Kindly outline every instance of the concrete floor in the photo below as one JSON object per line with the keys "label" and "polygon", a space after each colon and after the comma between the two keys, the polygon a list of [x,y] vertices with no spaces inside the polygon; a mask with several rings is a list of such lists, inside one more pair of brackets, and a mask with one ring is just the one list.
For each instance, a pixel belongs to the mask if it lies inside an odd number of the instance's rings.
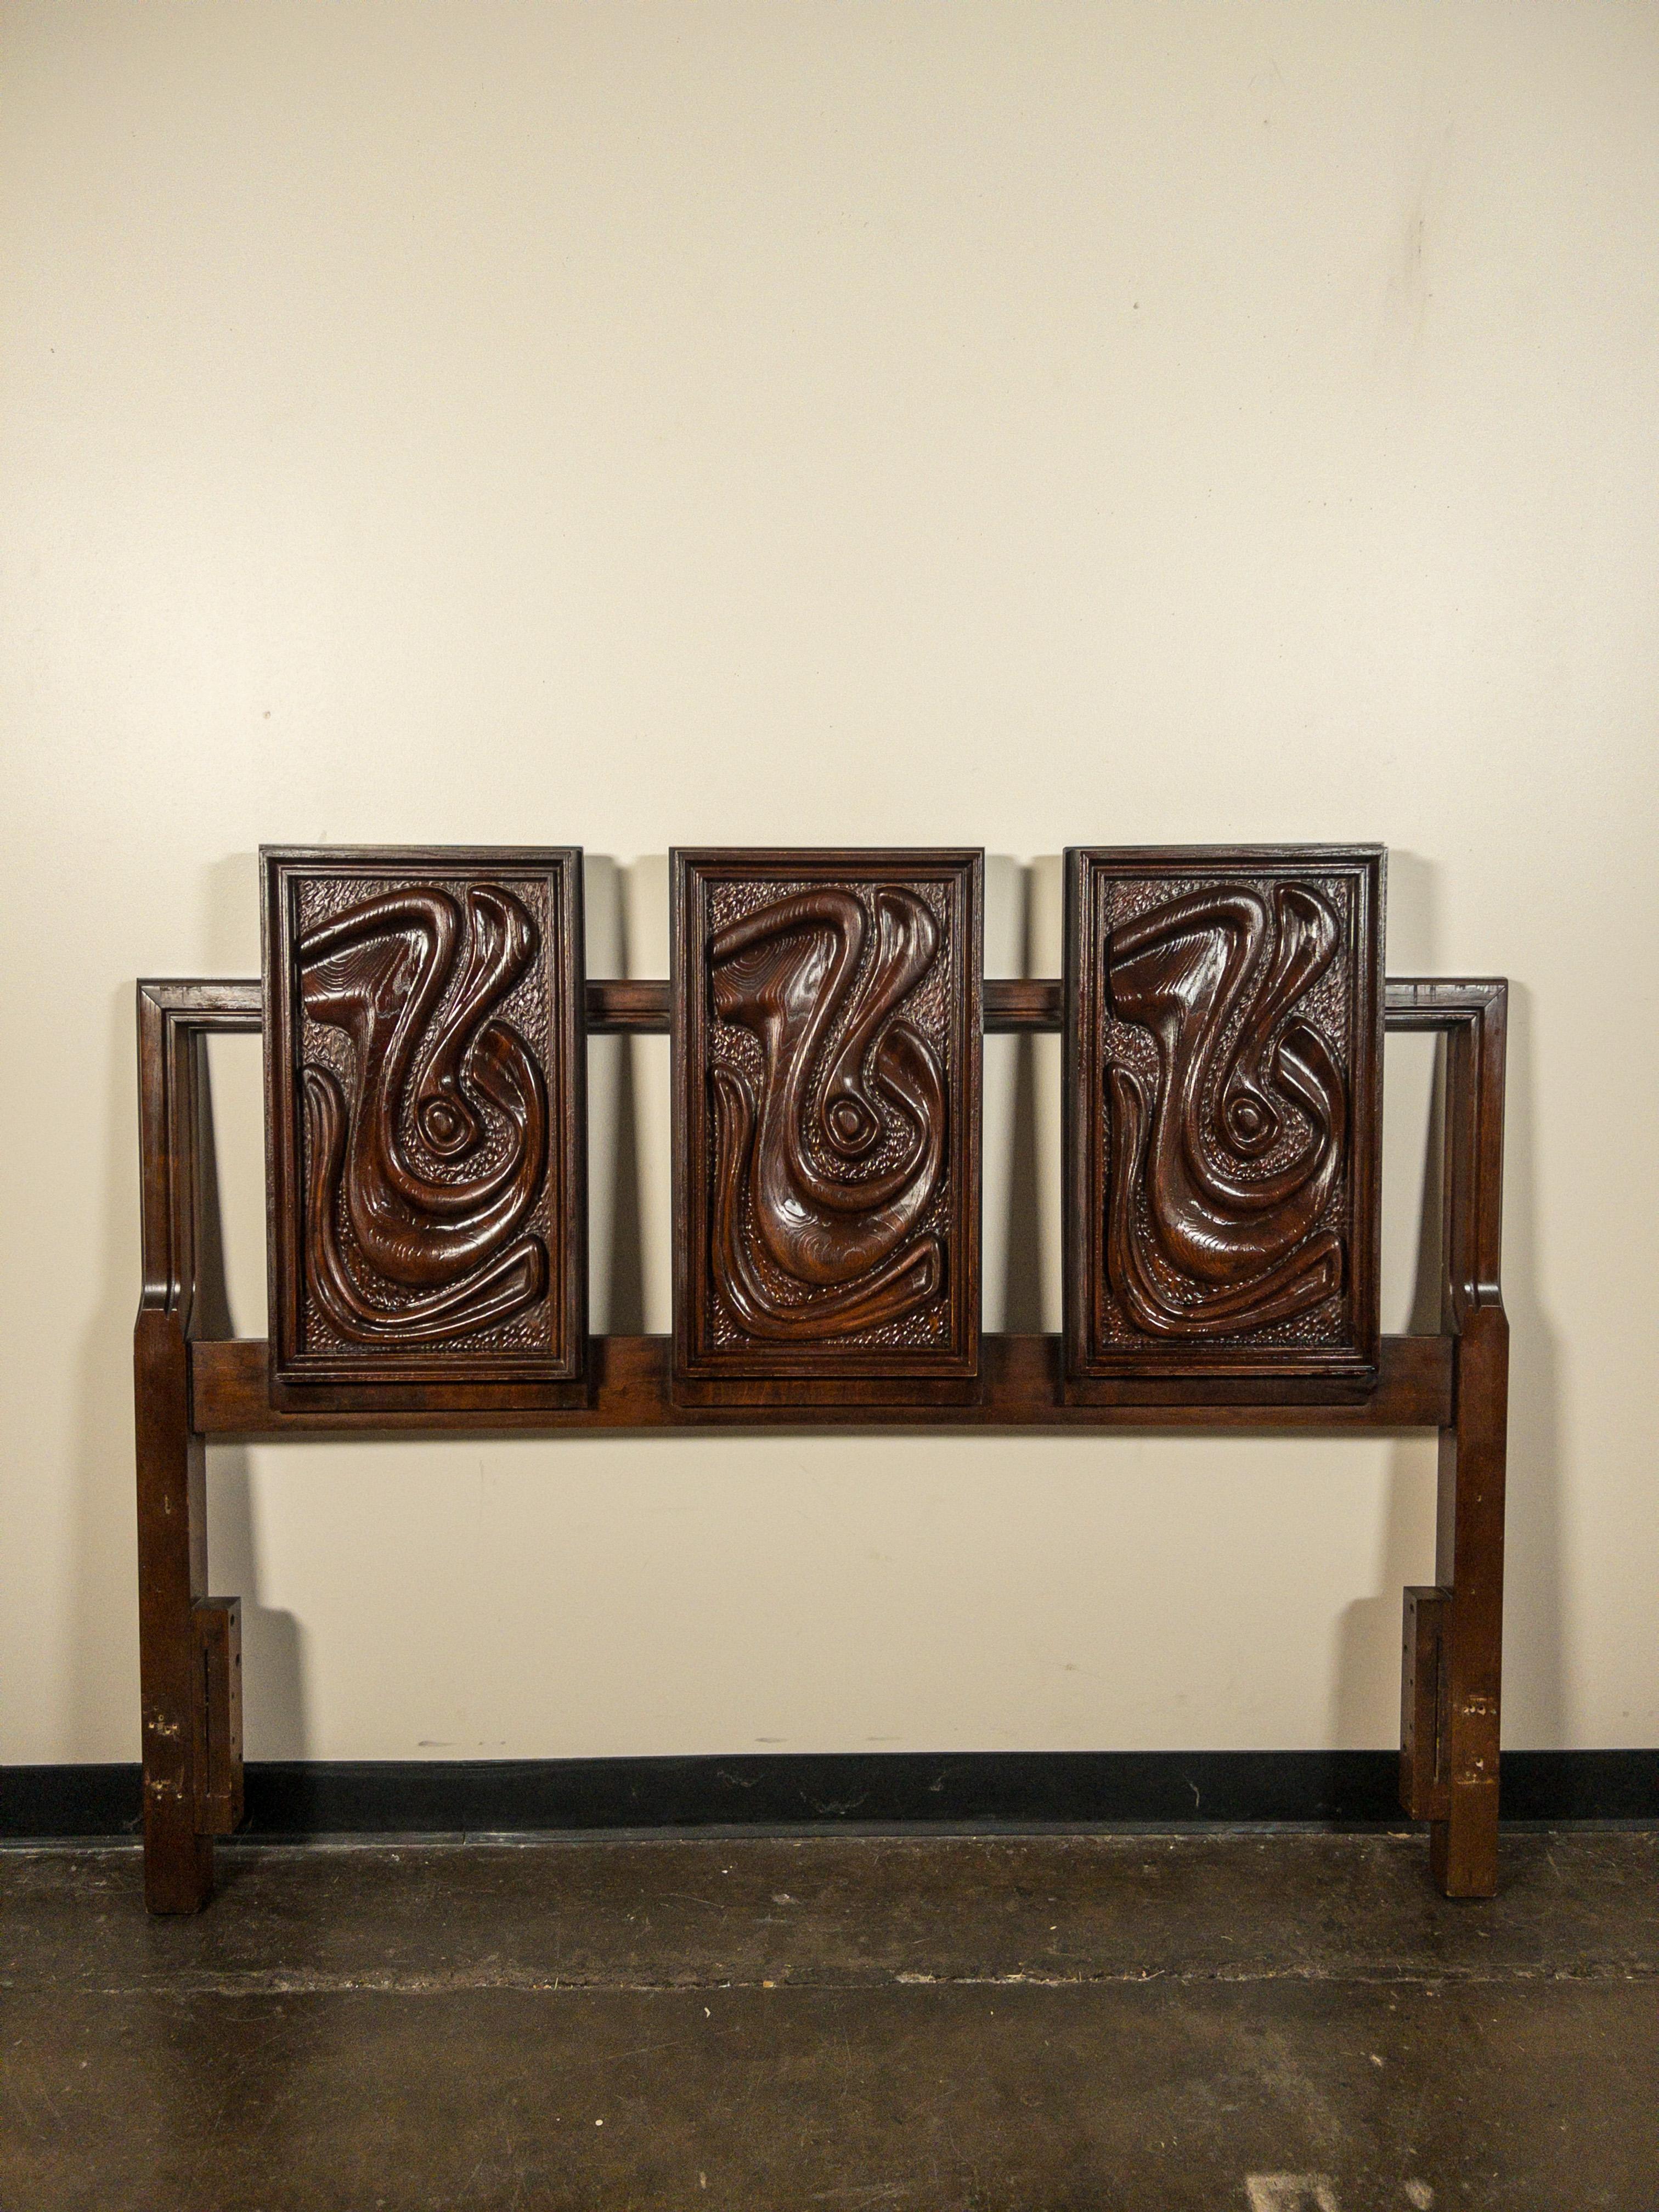
{"label": "concrete floor", "polygon": [[1454,1907],[1430,1891],[1423,1838],[1311,1833],[518,1841],[222,1849],[222,1893],[198,1920],[155,1923],[142,1913],[137,1853],[125,1849],[0,1851],[0,2211],[442,2212],[442,2208],[733,2208],[733,2212],[1414,2212],[1454,2207],[1650,2212],[1659,2206],[1659,1832],[1505,1832],[1502,1896]]}

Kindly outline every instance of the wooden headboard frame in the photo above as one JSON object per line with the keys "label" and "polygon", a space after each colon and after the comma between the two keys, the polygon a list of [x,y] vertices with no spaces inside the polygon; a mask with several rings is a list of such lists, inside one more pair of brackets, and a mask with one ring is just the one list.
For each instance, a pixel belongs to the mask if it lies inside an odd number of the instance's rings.
{"label": "wooden headboard frame", "polygon": [[[204,1169],[209,1036],[261,1030],[264,987],[252,981],[141,981],[137,992],[143,1290],[134,1334],[145,1892],[153,1913],[192,1913],[212,1896],[215,1837],[233,1832],[243,1813],[239,1600],[210,1595],[204,1475],[206,1442],[332,1435],[671,1430],[711,1426],[923,1425],[963,1430],[1438,1431],[1437,1582],[1405,1592],[1401,1799],[1407,1815],[1431,1822],[1432,1875],[1449,1897],[1489,1897],[1496,1889],[1508,1334],[1499,1284],[1507,984],[1498,980],[1388,980],[1383,1012],[1388,1033],[1432,1032],[1445,1039],[1442,1325],[1434,1336],[1384,1336],[1370,1387],[1280,1382],[1273,1377],[1116,1378],[1077,1403],[1067,1394],[1059,1335],[987,1335],[980,1340],[980,1396],[973,1404],[766,1403],[698,1405],[676,1396],[670,1338],[616,1335],[589,1340],[586,1401],[552,1410],[503,1406],[500,1392],[404,1388],[367,1411],[277,1404],[268,1344],[212,1334]],[[666,1034],[671,988],[662,981],[586,981],[586,1032]],[[983,1030],[998,1033],[1056,1033],[1065,1019],[1060,980],[984,981]]]}

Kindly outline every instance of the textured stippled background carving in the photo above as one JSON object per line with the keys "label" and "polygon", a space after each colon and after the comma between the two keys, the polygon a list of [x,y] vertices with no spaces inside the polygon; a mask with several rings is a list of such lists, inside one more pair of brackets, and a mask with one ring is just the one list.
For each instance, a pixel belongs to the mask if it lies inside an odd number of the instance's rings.
{"label": "textured stippled background carving", "polygon": [[[696,945],[698,1014],[699,1064],[683,1074],[696,1132],[687,1132],[687,1162],[696,1166],[698,1249],[690,1255],[695,1354],[728,1373],[838,1372],[961,1359],[967,1304],[977,1301],[976,1237],[967,1233],[967,1208],[974,1200],[977,1163],[965,1163],[963,1145],[977,1092],[977,1025],[969,963],[975,959],[970,902],[962,880],[917,872],[856,872],[848,854],[839,876],[781,866],[776,874],[723,873],[712,863],[690,877],[690,939]],[[737,1079],[758,1109],[767,1094],[765,1055],[754,1028],[715,1011],[711,946],[724,929],[829,887],[854,893],[863,912],[867,935],[836,1013],[805,1064],[805,1096],[812,1101],[852,1025],[860,992],[879,957],[876,898],[886,889],[916,898],[937,927],[938,943],[924,971],[889,1007],[859,1055],[861,1091],[878,1110],[881,1134],[855,1162],[834,1155],[812,1111],[793,1122],[795,1158],[854,1199],[860,1186],[897,1176],[916,1152],[919,1122],[883,1097],[876,1062],[896,1025],[908,1025],[936,1056],[944,1086],[943,1158],[931,1194],[892,1249],[898,1261],[935,1241],[943,1262],[938,1285],[872,1323],[785,1342],[751,1328],[733,1299],[709,1230],[720,1207],[718,1081],[721,1071]],[[757,1232],[752,1153],[748,1172],[739,1164],[733,1218],[744,1253],[779,1309],[806,1312],[831,1292],[780,1267]],[[811,933],[785,930],[778,940],[786,957]],[[835,1287],[854,1292],[865,1277],[856,1270]],[[854,1210],[844,1218],[855,1227],[866,1218]]]}
{"label": "textured stippled background carving", "polygon": [[[956,963],[951,942],[950,894],[945,885],[917,880],[906,885],[923,899],[940,927],[940,945],[923,978],[894,1008],[892,1018],[906,1019],[925,1036],[944,1063],[947,1103],[953,1091],[956,1073],[951,1006]],[[949,1342],[952,1195],[948,1158],[932,1202],[915,1221],[915,1236],[938,1235],[945,1253],[945,1279],[936,1296],[884,1326],[837,1334],[836,1344],[900,1348],[934,1346]],[[711,885],[708,895],[710,936],[729,921],[755,914],[810,887],[805,878],[769,884],[729,883]],[[887,1120],[881,1142],[850,1174],[830,1157],[810,1118],[802,1131],[813,1166],[822,1174],[840,1175],[854,1188],[893,1169],[902,1157],[907,1138],[896,1120]],[[750,1030],[737,1023],[720,1020],[710,1012],[707,1033],[708,1065],[729,1064],[745,1074],[758,1093],[763,1079],[762,1048]],[[720,1347],[752,1342],[732,1311],[714,1277],[709,1310],[712,1341]],[[813,1075],[832,1056],[848,1027],[845,1007],[814,1056]],[[809,1294],[779,1273],[773,1285],[785,1302],[805,1301]],[[705,1173],[712,1182],[715,1166],[713,1128],[704,1148]],[[876,956],[873,942],[866,945],[860,973]]]}
{"label": "textured stippled background carving", "polygon": [[[1304,1360],[1311,1370],[1368,1358],[1376,1263],[1376,990],[1381,987],[1380,899],[1370,896],[1362,867],[1257,865],[1137,872],[1126,855],[1121,872],[1109,856],[1091,856],[1085,875],[1083,954],[1093,972],[1079,979],[1078,1019],[1090,1033],[1079,1041],[1088,1094],[1073,1100],[1074,1142],[1083,1146],[1086,1182],[1068,1175],[1068,1187],[1086,1213],[1071,1230],[1084,1249],[1073,1274],[1085,1318],[1082,1346],[1072,1333],[1073,1362],[1120,1374],[1146,1364],[1201,1370],[1206,1365],[1293,1367]],[[1151,1136],[1135,1182],[1127,1224],[1135,1257],[1151,1269],[1157,1291],[1187,1317],[1168,1334],[1143,1325],[1111,1277],[1109,1225],[1122,1170],[1126,1131],[1115,1132],[1114,1069],[1134,1078],[1151,1123],[1164,1103],[1165,1067],[1150,1021],[1127,1017],[1113,1000],[1112,957],[1128,924],[1147,925],[1186,901],[1253,892],[1274,921],[1237,1000],[1221,1021],[1202,1024],[1207,1069],[1196,1124],[1201,1166],[1215,1176],[1249,1187],[1293,1171],[1317,1149],[1317,1115],[1280,1083],[1273,1089],[1280,1122],[1271,1142],[1247,1159],[1220,1139],[1218,1105],[1231,1058],[1264,991],[1283,923],[1274,902],[1291,885],[1322,900],[1336,923],[1335,945],[1322,971],[1284,1001],[1273,1022],[1269,1049],[1304,1024],[1327,1048],[1343,1093],[1329,1193],[1300,1239],[1258,1261],[1261,1279],[1275,1261],[1291,1267],[1318,1244],[1340,1250],[1340,1279],[1327,1294],[1297,1311],[1243,1325],[1206,1318],[1206,1287],[1170,1261],[1156,1218]],[[1212,1237],[1250,1228],[1250,1216],[1220,1205],[1203,1231]]]}
{"label": "textured stippled background carving", "polygon": [[[538,946],[521,978],[491,1007],[489,1018],[510,1025],[523,1038],[552,1096],[559,1081],[551,1011],[554,984],[549,953],[556,951],[557,927],[545,880],[504,875],[493,880],[525,906],[537,931]],[[360,878],[302,878],[294,886],[301,942],[320,924],[348,912],[374,893],[433,887],[446,891],[461,908],[476,878],[432,877],[371,881]],[[433,1182],[455,1186],[490,1173],[504,1162],[510,1139],[509,1128],[499,1114],[485,1116],[483,1143],[463,1162],[453,1165],[436,1158],[423,1146],[415,1121],[412,1085],[405,1085],[398,1103],[398,1139]],[[520,1314],[493,1327],[473,1329],[422,1348],[438,1356],[453,1358],[499,1352],[546,1350],[554,1338],[552,1301],[546,1293]],[[296,981],[294,1003],[299,1016],[300,1064],[329,1067],[342,1083],[353,1115],[365,1110],[352,1044],[341,1029],[305,1017]],[[392,1316],[404,1301],[397,1285],[377,1275],[356,1247],[343,1202],[336,1207],[337,1226],[365,1298]],[[302,1353],[343,1350],[350,1358],[364,1352],[333,1328],[306,1285],[301,1294],[300,1347]],[[521,1228],[550,1248],[556,1233],[556,1163],[550,1162]],[[464,941],[430,1024],[433,1031],[444,1030],[461,990],[467,949]],[[311,1162],[302,1158],[302,1182]]]}
{"label": "textured stippled background carving", "polygon": [[[282,942],[269,945],[268,1016],[281,1000],[283,1071],[273,1071],[272,1112],[286,1120],[273,1146],[273,1304],[284,1326],[279,1372],[331,1381],[550,1378],[580,1371],[580,1346],[573,1360],[570,1238],[584,1179],[572,1171],[571,1011],[563,1002],[572,963],[558,856],[544,869],[471,867],[469,854],[441,855],[431,871],[362,866],[343,853],[337,866],[299,866],[267,854],[275,874],[270,908]],[[416,1079],[446,1037],[457,1048],[451,1089],[422,1109]],[[441,971],[428,1012],[416,1022],[400,1073],[391,1044],[411,1006],[418,975]],[[447,955],[419,921],[420,900],[449,900],[458,927]],[[362,1241],[381,1224],[402,1241],[395,1274]],[[315,988],[330,967],[339,979],[337,1019],[320,1015]],[[329,928],[347,933],[344,949],[331,955],[317,940]],[[330,1181],[326,1128],[332,1122],[343,1149]],[[347,1195],[355,1172],[361,1230]],[[491,1280],[499,1284],[493,1310],[481,1302]],[[382,926],[373,911],[386,901],[395,907]],[[417,902],[406,920],[394,909],[403,899]]]}

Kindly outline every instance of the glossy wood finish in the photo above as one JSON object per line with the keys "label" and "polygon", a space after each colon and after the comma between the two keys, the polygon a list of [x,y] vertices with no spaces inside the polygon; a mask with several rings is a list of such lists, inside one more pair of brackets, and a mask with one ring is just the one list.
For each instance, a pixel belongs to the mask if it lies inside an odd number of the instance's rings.
{"label": "glossy wood finish", "polygon": [[[1409,1701],[1420,1712],[1431,1696],[1422,1674],[1431,1662],[1440,1671],[1435,1701],[1443,1730],[1433,1763],[1447,1792],[1431,1826],[1431,1864],[1448,1895],[1491,1896],[1497,1881],[1509,1336],[1500,1280],[1508,985],[1495,979],[1482,982],[1423,981],[1389,983],[1390,1026],[1440,1033],[1445,1039],[1442,1328],[1456,1346],[1453,1420],[1440,1425],[1436,1583],[1444,1603],[1431,1661],[1420,1644],[1407,1655]],[[1402,1798],[1409,1804],[1413,1785],[1413,1761],[1402,1759]]]}
{"label": "glossy wood finish", "polygon": [[[267,1345],[204,1336],[200,1276],[204,1036],[259,1030],[263,996],[258,982],[149,983],[138,987],[140,1114],[144,1282],[135,1342],[147,1901],[159,1913],[198,1910],[212,1891],[212,1839],[240,1790],[240,1741],[233,1741],[227,1697],[202,1655],[222,1634],[198,1613],[228,1602],[207,1599],[203,1438],[686,1428],[705,1425],[924,1425],[1009,1429],[1366,1431],[1431,1425],[1440,1431],[1440,1529],[1436,1585],[1407,1594],[1401,1802],[1430,1817],[1434,1876],[1449,1895],[1490,1896],[1496,1884],[1507,1336],[1500,1291],[1505,985],[1502,981],[1392,981],[1386,986],[1389,1029],[1437,1032],[1446,1039],[1443,1330],[1433,1339],[1383,1339],[1374,1388],[1285,1377],[1122,1378],[1115,1401],[1085,1407],[1064,1403],[1060,1339],[991,1336],[982,1340],[983,1403],[969,1407],[690,1407],[673,1402],[667,1339],[593,1339],[592,1406],[504,1404],[499,1385],[449,1397],[434,1387],[378,1394],[371,1407],[331,1406],[308,1393],[301,1412],[272,1402]],[[1051,1030],[1060,1026],[1060,987],[1054,978],[987,987],[985,1025]],[[589,1024],[660,1031],[669,1003],[665,983],[589,986]]]}
{"label": "glossy wood finish", "polygon": [[[653,979],[589,979],[586,988],[588,1033],[669,1034],[671,1028],[671,993],[667,981]],[[984,1033],[1047,1033],[1061,1028],[1064,992],[1059,978],[983,978],[981,986]]]}
{"label": "glossy wood finish", "polygon": [[580,1385],[586,1340],[586,1101],[580,854],[571,849],[267,848],[263,852],[270,1291],[276,1392],[320,1386],[336,1395],[421,1383]]}
{"label": "glossy wood finish", "polygon": [[957,851],[848,852],[697,850],[672,854],[675,1389],[688,1403],[757,1404],[951,1402],[974,1395],[978,1365],[981,1005],[983,854]]}
{"label": "glossy wood finish", "polygon": [[1375,1373],[1379,1334],[1383,851],[1379,848],[1075,848],[1067,854],[1064,1273],[1067,1371],[1076,1395],[1086,1398],[1101,1378],[1152,1374],[1343,1376],[1363,1384]]}
{"label": "glossy wood finish", "polygon": [[774,1401],[702,1407],[678,1401],[672,1389],[672,1340],[664,1336],[609,1336],[591,1340],[592,1388],[589,1402],[576,1408],[508,1407],[480,1394],[467,1409],[432,1404],[431,1394],[411,1390],[372,1411],[289,1410],[271,1406],[267,1383],[267,1347],[262,1340],[198,1341],[191,1346],[191,1419],[201,1434],[217,1439],[445,1431],[492,1433],[759,1427],[787,1429],[920,1425],[975,1430],[1152,1429],[1201,1425],[1260,1431],[1297,1428],[1334,1432],[1436,1426],[1452,1418],[1453,1349],[1446,1338],[1386,1337],[1376,1388],[1359,1397],[1317,1384],[1296,1387],[1257,1380],[1224,1386],[1208,1381],[1119,1384],[1116,1401],[1082,1406],[1068,1402],[1063,1389],[1059,1339],[1054,1336],[987,1334],[981,1338],[982,1395],[962,1406],[835,1404],[803,1408],[783,1387]]}

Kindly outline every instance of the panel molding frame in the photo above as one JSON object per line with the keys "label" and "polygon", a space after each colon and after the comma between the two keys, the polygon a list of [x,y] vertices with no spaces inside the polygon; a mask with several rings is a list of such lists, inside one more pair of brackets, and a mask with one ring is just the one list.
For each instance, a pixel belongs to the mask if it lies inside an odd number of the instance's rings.
{"label": "panel molding frame", "polygon": [[[322,1408],[374,1407],[413,1386],[436,1394],[435,1406],[463,1406],[492,1392],[500,1403],[579,1404],[587,1395],[587,1180],[586,1006],[581,851],[573,847],[276,847],[260,849],[266,1145],[267,1256],[272,1402]],[[461,1331],[441,1350],[396,1343],[351,1352],[307,1352],[301,1340],[307,1247],[298,1079],[301,1017],[294,890],[303,879],[352,878],[390,890],[471,878],[477,890],[533,878],[543,885],[555,941],[538,944],[521,973],[539,970],[544,986],[550,1067],[535,1063],[546,1093],[545,1164],[532,1210],[544,1212],[545,1285],[532,1305],[550,1310],[547,1349],[469,1348]]]}
{"label": "panel molding frame", "polygon": [[[671,854],[671,1001],[673,1224],[673,1395],[688,1407],[971,1405],[981,1396],[980,1344],[983,981],[983,853],[981,848],[677,848]],[[732,1354],[712,1349],[708,1338],[714,1291],[709,1176],[708,1041],[711,1026],[705,963],[706,893],[711,883],[740,883],[904,888],[920,882],[948,884],[957,983],[951,1011],[951,1063],[946,1071],[945,1186],[951,1193],[945,1297],[950,1310],[950,1348],[887,1352],[817,1338],[796,1346],[745,1345]],[[899,1016],[926,971],[896,999],[871,1038]]]}
{"label": "panel molding frame", "polygon": [[[1206,1378],[1328,1383],[1334,1392],[1363,1395],[1376,1385],[1381,1344],[1381,1221],[1385,957],[1386,848],[1371,845],[1263,845],[1068,848],[1065,858],[1062,1116],[1062,1326],[1067,1398],[1077,1404],[1112,1401],[1127,1382]],[[1246,877],[1287,881],[1349,874],[1355,884],[1349,941],[1334,957],[1349,962],[1353,1003],[1345,1134],[1348,1215],[1343,1286],[1351,1341],[1337,1346],[1303,1346],[1193,1338],[1183,1344],[1163,1342],[1150,1334],[1105,1348],[1100,1342],[1099,1315],[1109,1292],[1106,1259],[1108,1202],[1106,1069],[1097,1055],[1102,1000],[1108,989],[1105,953],[1093,944],[1093,891],[1097,878],[1199,880],[1218,891]]]}

